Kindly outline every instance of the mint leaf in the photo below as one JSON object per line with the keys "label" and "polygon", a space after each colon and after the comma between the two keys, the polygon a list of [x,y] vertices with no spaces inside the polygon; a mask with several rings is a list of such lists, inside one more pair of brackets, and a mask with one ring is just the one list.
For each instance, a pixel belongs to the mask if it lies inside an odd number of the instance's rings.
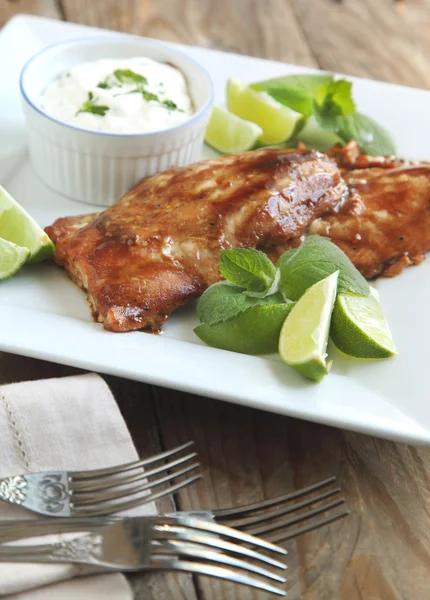
{"label": "mint leaf", "polygon": [[194,333],[204,342],[210,346],[226,350],[248,354],[260,354],[276,352],[281,329],[286,318],[295,303],[284,303],[271,306],[253,306],[228,321],[211,324],[203,323],[194,328]]}
{"label": "mint leaf", "polygon": [[274,99],[280,103],[305,116],[310,116],[314,111],[314,99],[316,91],[324,85],[329,85],[333,80],[332,74],[319,74],[317,75],[292,75],[251,84],[251,88],[257,91],[263,91],[267,93]]}
{"label": "mint leaf", "polygon": [[298,300],[305,291],[315,283],[325,278],[336,271],[339,271],[338,288],[338,293],[349,293],[366,296],[370,293],[369,286],[366,280],[355,267],[346,255],[334,244],[328,238],[317,236],[309,236],[295,252],[287,257],[281,256],[277,263],[281,273],[280,289],[289,299]]}
{"label": "mint leaf", "polygon": [[243,293],[243,289],[228,282],[220,282],[212,285],[205,291],[198,301],[197,306],[197,315],[202,323],[212,324],[224,321],[229,319],[244,311],[255,303],[253,299],[249,298]]}
{"label": "mint leaf", "polygon": [[354,113],[355,109],[355,104],[352,98],[352,83],[342,79],[335,81],[333,80],[317,89],[314,96],[314,114],[319,126],[323,129],[334,130],[338,128],[338,117],[348,116]]}
{"label": "mint leaf", "polygon": [[201,322],[210,325],[226,321],[244,312],[250,307],[272,304],[282,304],[285,302],[283,298],[280,294],[275,294],[262,298],[258,298],[252,297],[246,294],[243,289],[228,282],[220,282],[212,285],[205,291],[198,301],[197,306],[197,316]]}
{"label": "mint leaf", "polygon": [[275,267],[264,253],[253,249],[244,249],[237,248],[230,250],[222,250],[220,260],[220,270],[222,275],[232,283],[243,288],[246,288],[247,292],[265,295],[276,291],[273,286],[275,280],[276,272]]}
{"label": "mint leaf", "polygon": [[390,135],[387,130],[370,117],[359,112],[348,116],[340,118],[337,125],[338,129],[337,133],[344,143],[353,140],[357,142],[363,151],[367,154],[375,156],[380,156],[395,155],[396,151],[395,145]]}

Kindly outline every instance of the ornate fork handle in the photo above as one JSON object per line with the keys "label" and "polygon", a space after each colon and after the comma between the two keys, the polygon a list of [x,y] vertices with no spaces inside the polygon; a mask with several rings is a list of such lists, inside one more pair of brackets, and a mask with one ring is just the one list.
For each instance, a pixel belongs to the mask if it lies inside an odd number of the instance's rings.
{"label": "ornate fork handle", "polygon": [[75,518],[43,519],[38,520],[8,521],[0,523],[0,544],[27,539],[33,537],[72,532],[91,533],[104,526],[114,522],[120,517],[93,517],[89,518]]}
{"label": "ornate fork handle", "polygon": [[65,473],[54,473],[47,472],[43,473],[22,475],[0,479],[0,499],[15,504],[20,505],[42,514],[69,517],[71,513],[70,506],[70,498],[69,483]]}
{"label": "ornate fork handle", "polygon": [[21,562],[66,563],[74,563],[103,566],[98,558],[102,543],[102,536],[95,534],[89,534],[72,540],[51,544],[47,544],[31,546],[14,546],[0,545],[0,562]]}

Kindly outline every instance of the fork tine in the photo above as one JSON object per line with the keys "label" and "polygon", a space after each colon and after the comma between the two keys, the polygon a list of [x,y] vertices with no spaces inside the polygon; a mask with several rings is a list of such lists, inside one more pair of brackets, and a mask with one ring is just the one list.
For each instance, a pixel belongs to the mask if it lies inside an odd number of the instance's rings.
{"label": "fork tine", "polygon": [[71,505],[73,509],[79,510],[87,505],[98,506],[107,502],[124,499],[130,496],[142,493],[144,491],[170,481],[187,473],[199,467],[200,463],[193,463],[193,464],[183,469],[163,477],[151,482],[146,481],[146,482],[137,486],[125,488],[102,494],[98,491],[93,493],[87,492],[85,496],[77,496],[75,501],[75,494],[72,495],[72,501]]}
{"label": "fork tine", "polygon": [[284,520],[267,525],[262,525],[258,527],[251,527],[248,531],[256,536],[264,535],[281,528],[285,528],[307,520],[317,515],[328,511],[344,503],[346,499],[342,498],[331,503],[324,505],[313,510],[302,513],[291,519]]}
{"label": "fork tine", "polygon": [[173,494],[183,488],[201,479],[201,473],[179,483],[171,486],[155,494],[149,493],[148,495],[131,500],[125,500],[121,502],[112,503],[112,505],[103,508],[97,507],[83,507],[73,511],[79,516],[107,516],[117,512],[121,512],[156,500],[168,495]]}
{"label": "fork tine", "polygon": [[214,514],[217,519],[222,519],[226,517],[235,516],[262,509],[271,507],[291,501],[311,493],[329,485],[336,481],[336,477],[330,477],[330,478],[307,487],[275,498],[236,508],[222,509],[218,509],[214,511]]}
{"label": "fork tine", "polygon": [[[185,527],[162,524],[153,527],[153,540],[172,540],[184,542],[189,542],[203,546],[208,546],[226,551],[230,553],[237,554],[251,558],[281,569],[285,569],[287,567],[282,563],[247,547],[224,540],[210,532],[200,532]],[[255,543],[255,538],[251,538],[254,545]]]}
{"label": "fork tine", "polygon": [[269,592],[281,596],[285,596],[286,592],[257,579],[250,577],[222,567],[191,561],[178,560],[177,558],[161,557],[152,557],[149,568],[153,570],[168,570],[192,573],[198,575],[204,575],[226,580]]}
{"label": "fork tine", "polygon": [[[98,477],[94,480],[88,479],[82,482],[80,481],[72,481],[70,487],[74,495],[79,494],[77,495],[92,493],[96,491],[102,491],[111,488],[115,486],[126,485],[140,481],[149,477],[171,469],[184,463],[196,457],[197,453],[194,452],[185,456],[168,463],[162,465],[156,468],[128,476],[124,473],[114,475],[110,475],[103,478]],[[120,476],[125,474],[125,477]]]}
{"label": "fork tine", "polygon": [[215,522],[201,519],[197,519],[189,516],[182,516],[177,513],[174,517],[162,516],[159,517],[159,525],[168,524],[166,525],[176,526],[178,525],[217,534],[228,538],[252,544],[280,554],[287,554],[286,550],[278,546],[264,540],[255,537],[246,532],[240,531]]}
{"label": "fork tine", "polygon": [[351,512],[349,509],[340,513],[319,520],[306,526],[295,529],[289,532],[268,535],[268,539],[274,543],[278,543],[285,542],[301,535],[312,531],[348,516]]}
{"label": "fork tine", "polygon": [[187,443],[149,458],[148,459],[133,461],[107,468],[96,469],[88,471],[74,471],[69,474],[74,482],[79,479],[86,479],[98,477],[103,477],[107,475],[113,475],[113,474],[146,466],[152,463],[169,457],[189,447],[195,443],[191,441]]}
{"label": "fork tine", "polygon": [[[215,551],[206,548],[190,544],[168,540],[163,543],[163,548],[165,547],[171,555],[173,550],[176,555],[191,557],[227,565],[250,571],[277,581],[281,583],[285,583],[285,578],[273,572],[232,556]],[[157,555],[160,548],[156,548]]]}
{"label": "fork tine", "polygon": [[222,521],[223,524],[234,528],[240,528],[261,523],[278,518],[287,514],[294,513],[301,509],[331,497],[341,492],[341,488],[336,488],[317,496],[313,496],[302,502],[293,504],[289,503],[285,506],[274,510],[260,511],[256,511],[257,514],[250,517],[239,519],[234,519],[224,518]]}

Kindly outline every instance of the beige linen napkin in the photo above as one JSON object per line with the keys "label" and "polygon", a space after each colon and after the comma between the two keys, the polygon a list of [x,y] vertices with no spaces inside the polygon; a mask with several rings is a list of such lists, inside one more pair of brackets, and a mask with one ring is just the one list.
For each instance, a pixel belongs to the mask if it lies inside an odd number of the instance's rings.
{"label": "beige linen napkin", "polygon": [[[106,467],[136,459],[137,455],[126,425],[111,392],[102,378],[94,374],[14,384],[0,387],[0,478],[32,471],[57,470],[77,470]],[[75,565],[0,564],[0,596],[12,595],[22,600],[75,599],[83,600],[97,598],[127,600],[132,598],[131,588],[122,574],[99,574],[72,580],[75,576],[85,574],[85,568]],[[32,512],[0,501],[0,520],[32,518]],[[140,514],[155,514],[155,506],[151,504],[140,509]]]}

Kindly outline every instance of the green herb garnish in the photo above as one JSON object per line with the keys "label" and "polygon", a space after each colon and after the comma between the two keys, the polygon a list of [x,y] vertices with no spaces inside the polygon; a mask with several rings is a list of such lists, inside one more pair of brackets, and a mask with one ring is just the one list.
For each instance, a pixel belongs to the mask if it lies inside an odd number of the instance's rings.
{"label": "green herb garnish", "polygon": [[353,140],[357,141],[364,152],[371,155],[395,155],[396,149],[393,141],[387,130],[370,117],[358,112],[338,120],[338,124],[339,128],[337,134],[345,143]]}
{"label": "green herb garnish", "polygon": [[129,69],[118,69],[114,71],[114,75],[118,81],[122,84],[124,83],[133,82],[137,84],[141,84],[146,85],[148,82],[146,77],[133,71]]}
{"label": "green herb garnish", "polygon": [[226,321],[234,317],[252,307],[270,304],[280,304],[284,303],[284,299],[278,294],[273,294],[260,299],[249,295],[244,288],[235,285],[228,281],[224,281],[215,284],[208,288],[203,294],[199,300],[197,306],[197,314],[201,322],[212,325],[213,324]]}
{"label": "green herb garnish", "polygon": [[183,112],[183,110],[178,108],[177,104],[170,100],[165,100],[161,103],[167,108],[173,110],[177,110]]}
{"label": "green herb garnish", "polygon": [[[388,132],[371,118],[356,111],[356,107],[352,95],[352,83],[342,79],[336,80],[334,76],[330,74],[316,75],[293,75],[260,82],[250,85],[253,90],[265,92],[278,102],[303,115],[302,125],[311,121],[316,123],[321,133],[321,144],[311,146],[323,150],[331,144],[324,144],[324,132],[330,132],[330,141],[335,133],[343,143],[354,139],[365,153],[372,155],[390,155],[395,154],[395,146]],[[294,138],[288,141],[288,145],[293,146],[302,139],[298,131]],[[306,126],[302,126],[302,131],[306,130]]]}
{"label": "green herb garnish", "polygon": [[275,267],[264,253],[253,249],[240,249],[222,250],[220,257],[220,272],[227,279],[209,287],[200,298],[197,305],[197,314],[201,323],[212,325],[230,320],[251,308],[258,306],[288,304],[299,299],[310,286],[339,270],[338,292],[362,296],[368,296],[370,290],[367,282],[344,253],[327,238],[319,236],[309,236],[298,249],[289,250],[280,257]]}
{"label": "green herb garnish", "polygon": [[[102,89],[111,89],[115,87],[121,88],[124,84],[135,83],[136,87],[129,91],[115,94],[115,96],[132,94],[136,93],[140,93],[147,102],[153,101],[158,103],[169,110],[176,110],[181,112],[185,112],[182,109],[178,108],[177,104],[171,100],[163,100],[156,94],[147,90],[146,87],[148,83],[147,78],[129,69],[116,69],[112,74],[108,76],[96,86]],[[160,83],[159,86],[161,90],[164,86],[164,84]]]}
{"label": "green herb garnish", "polygon": [[101,105],[97,105],[96,103],[98,99],[94,97],[94,95],[90,90],[88,93],[88,100],[84,101],[80,109],[76,113],[76,115],[80,113],[86,113],[84,112],[95,114],[102,116],[106,116],[105,115],[109,108],[108,106]]}
{"label": "green herb garnish", "polygon": [[277,279],[277,273],[274,265],[263,252],[253,249],[242,249],[238,248],[233,250],[222,250],[220,257],[220,270],[222,275],[232,283],[246,289],[249,295],[256,297],[264,297],[276,291]]}
{"label": "green herb garnish", "polygon": [[352,98],[352,83],[342,79],[337,81],[333,80],[317,89],[314,96],[314,114],[318,124],[322,129],[331,130],[338,130],[338,117],[345,117],[353,114],[355,110],[355,104]]}
{"label": "green herb garnish", "polygon": [[102,89],[111,89],[115,87],[120,87],[124,84],[132,82],[141,85],[147,85],[147,78],[129,69],[116,69],[112,74],[107,76],[104,80],[100,82],[97,86]]}
{"label": "green herb garnish", "polygon": [[355,267],[348,257],[334,244],[327,238],[316,235],[307,237],[300,247],[295,251],[286,252],[281,256],[276,265],[280,272],[279,290],[287,297],[293,300],[298,300],[305,291],[314,284],[339,270],[338,287],[338,292],[367,296],[370,290],[366,280]]}
{"label": "green herb garnish", "polygon": [[141,92],[144,99],[149,102],[149,101],[153,101],[160,102],[159,97],[155,94],[151,92],[149,92],[145,90],[135,90]]}

